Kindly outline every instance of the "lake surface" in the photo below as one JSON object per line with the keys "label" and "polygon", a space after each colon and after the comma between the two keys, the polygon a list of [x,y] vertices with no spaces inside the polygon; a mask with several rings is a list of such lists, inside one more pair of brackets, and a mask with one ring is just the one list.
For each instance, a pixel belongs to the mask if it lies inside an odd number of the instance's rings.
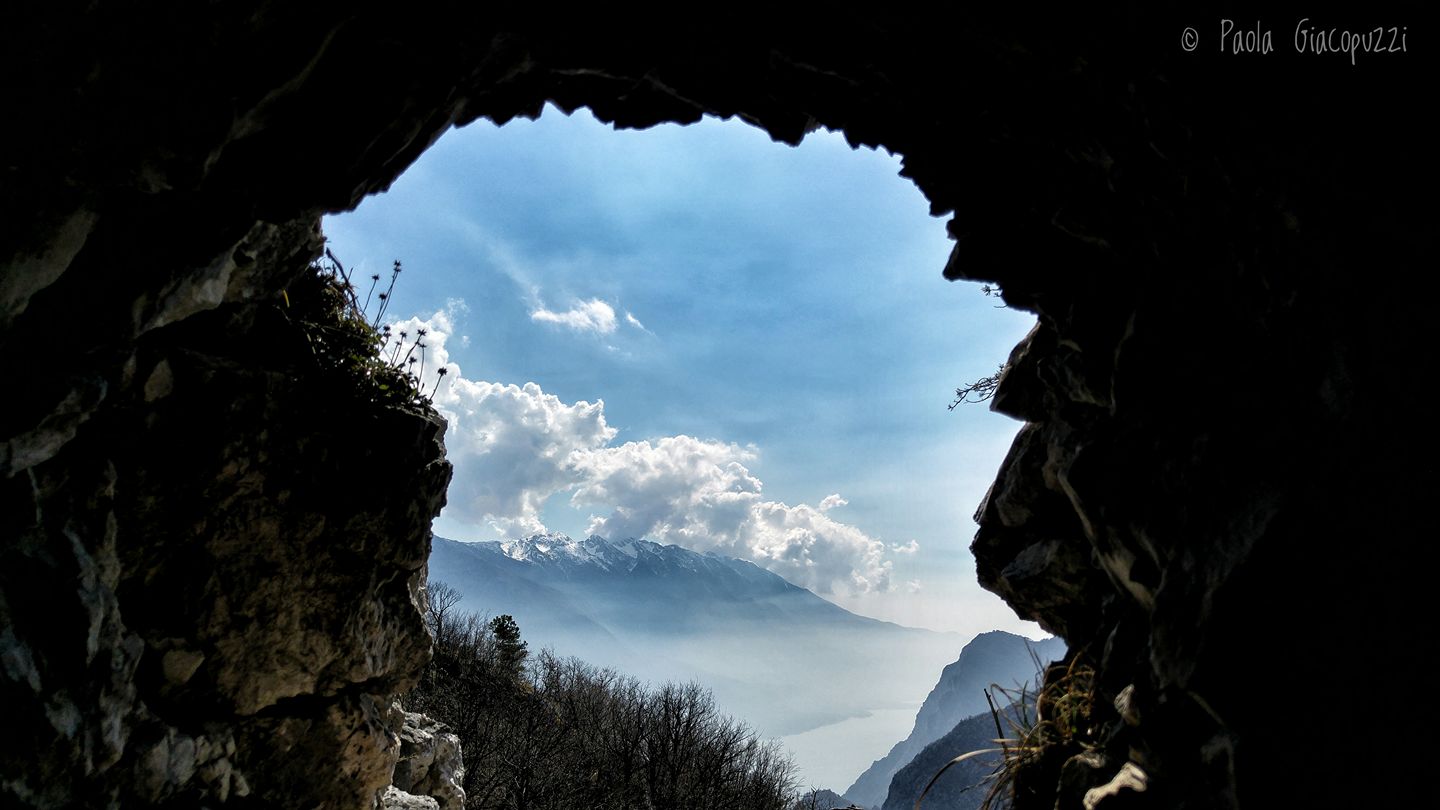
{"label": "lake surface", "polygon": [[801,733],[779,738],[793,755],[798,767],[798,777],[803,787],[827,788],[841,794],[866,769],[910,733],[920,705],[917,701],[913,706],[873,710],[864,716],[850,718]]}

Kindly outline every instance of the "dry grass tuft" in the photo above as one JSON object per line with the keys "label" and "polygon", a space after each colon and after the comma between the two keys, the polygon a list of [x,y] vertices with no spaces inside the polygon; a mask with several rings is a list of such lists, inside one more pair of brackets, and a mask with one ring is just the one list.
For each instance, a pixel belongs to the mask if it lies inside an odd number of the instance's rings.
{"label": "dry grass tuft", "polygon": [[1026,775],[1044,768],[1047,763],[1062,762],[1075,754],[1096,749],[1091,721],[1095,698],[1095,671],[1076,654],[1060,676],[1051,669],[1042,688],[1036,691],[1025,685],[1015,688],[993,686],[985,692],[996,727],[995,747],[966,752],[949,761],[930,779],[915,802],[915,810],[919,810],[926,795],[946,770],[959,763],[987,754],[1001,754],[1000,762],[986,779],[989,789],[980,806],[982,810],[994,810],[1012,805],[1025,790]]}

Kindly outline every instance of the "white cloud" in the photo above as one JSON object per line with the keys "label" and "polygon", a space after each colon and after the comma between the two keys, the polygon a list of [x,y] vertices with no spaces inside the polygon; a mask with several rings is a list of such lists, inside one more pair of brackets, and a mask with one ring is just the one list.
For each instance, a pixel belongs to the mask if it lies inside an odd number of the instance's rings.
{"label": "white cloud", "polygon": [[609,334],[615,331],[617,322],[614,308],[609,304],[599,299],[578,302],[567,311],[557,312],[540,307],[531,312],[530,316],[533,321],[557,324],[578,331],[588,331],[600,334]]}
{"label": "white cloud", "polygon": [[[382,351],[385,356],[395,358],[397,363],[407,355],[417,360],[409,369],[421,377],[422,390],[428,394],[436,389],[437,382],[444,384],[443,376],[452,380],[458,377],[459,366],[450,362],[446,343],[455,330],[456,321],[469,311],[462,299],[449,299],[445,308],[424,319],[415,317],[389,324],[391,339]],[[440,368],[445,368],[446,375],[437,374]]]}
{"label": "white cloud", "polygon": [[[487,524],[504,533],[526,533],[543,530],[538,513],[551,494],[574,487],[573,457],[577,452],[606,446],[616,433],[605,423],[603,402],[565,404],[533,383],[520,386],[465,379],[458,365],[449,361],[446,343],[464,309],[462,301],[424,319],[413,318],[390,325],[393,336],[405,332],[412,343],[423,329],[426,361],[421,383],[423,391],[435,391],[433,403],[449,424],[446,436],[447,454],[454,467],[446,515],[479,525]],[[444,366],[446,375],[437,373]]]}
{"label": "white cloud", "polygon": [[646,537],[699,550],[721,549],[732,553],[740,551],[739,528],[759,497],[762,484],[743,464],[756,456],[753,449],[680,435],[651,441],[632,442],[591,452],[576,461],[584,479],[571,498],[576,506],[600,506],[614,509],[609,517],[592,519],[588,531],[612,538]]}
{"label": "white cloud", "polygon": [[650,332],[639,319],[634,316],[631,312],[627,311],[624,316],[627,323],[632,326],[648,333]]}
{"label": "white cloud", "polygon": [[891,544],[890,551],[895,554],[911,555],[917,553],[919,548],[917,540],[911,539],[907,544]]}
{"label": "white cloud", "polygon": [[831,519],[822,508],[763,500],[761,481],[744,465],[757,457],[754,449],[684,435],[605,448],[582,454],[576,462],[584,480],[571,497],[574,505],[610,507],[610,515],[592,518],[588,531],[612,538],[645,537],[702,551],[715,551],[750,560],[818,593],[883,591],[889,589],[891,563],[884,559],[885,545],[857,528]]}
{"label": "white cloud", "polygon": [[470,308],[463,298],[457,297],[447,297],[445,304],[445,310],[451,318],[462,318],[470,313]]}
{"label": "white cloud", "polygon": [[807,505],[789,506],[783,503],[767,502],[756,505],[747,538],[752,559],[759,564],[818,593],[826,594],[838,591],[854,593],[881,592],[889,590],[892,562],[883,559],[886,546],[856,527],[835,521],[819,510]]}
{"label": "white cloud", "polygon": [[422,385],[435,388],[434,404],[449,423],[445,441],[454,470],[445,516],[515,536],[545,530],[539,517],[548,498],[569,491],[573,505],[598,508],[608,514],[592,516],[589,531],[613,538],[644,537],[701,551],[714,551],[750,560],[818,593],[855,594],[890,590],[892,565],[886,553],[914,553],[916,542],[890,548],[855,526],[835,521],[827,512],[847,502],[836,493],[823,499],[818,506],[787,504],[762,498],[763,483],[747,467],[759,457],[756,448],[681,435],[611,446],[617,431],[606,423],[603,401],[566,403],[532,382],[521,386],[466,379],[448,357],[446,342],[462,309],[454,305],[425,319],[414,318],[391,326],[396,335],[403,328],[412,339],[424,328],[427,360]]}
{"label": "white cloud", "polygon": [[546,500],[557,492],[573,487],[576,480],[575,464],[584,452],[605,446],[617,432],[605,423],[603,401],[565,404],[533,383],[518,386],[459,378],[449,384],[435,402],[450,424],[446,437],[447,454],[454,467],[447,510],[452,518],[488,524],[503,532],[525,534],[544,530],[538,516]]}

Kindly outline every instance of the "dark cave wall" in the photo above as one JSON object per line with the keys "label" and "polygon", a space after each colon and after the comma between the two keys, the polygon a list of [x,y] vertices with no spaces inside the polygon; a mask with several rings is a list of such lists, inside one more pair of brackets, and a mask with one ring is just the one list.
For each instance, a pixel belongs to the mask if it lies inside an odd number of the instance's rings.
{"label": "dark cave wall", "polygon": [[[400,718],[389,696],[408,687],[429,655],[429,640],[416,605],[429,545],[429,522],[442,506],[449,475],[438,417],[370,405],[315,367],[303,330],[290,316],[305,302],[292,286],[293,309],[276,297],[209,308],[137,338],[112,377],[78,378],[94,394],[72,436],[45,435],[55,454],[3,479],[6,523],[1,572],[5,676],[0,685],[8,732],[0,748],[4,806],[200,805],[221,802],[259,806],[367,806],[390,779]],[[315,231],[283,228],[247,245],[255,267],[304,269]]]}
{"label": "dark cave wall", "polygon": [[[1217,25],[1147,11],[1042,13],[1014,7],[976,9],[952,25],[922,16],[842,15],[791,27],[718,12],[700,25],[615,19],[542,26],[421,2],[397,18],[339,5],[184,5],[140,15],[110,5],[5,12],[3,56],[6,80],[0,190],[0,351],[18,365],[0,426],[0,495],[7,507],[0,557],[0,700],[15,731],[0,744],[0,796],[19,806],[177,802],[360,806],[388,779],[398,721],[388,706],[427,656],[413,596],[448,474],[436,420],[349,400],[314,367],[278,296],[317,251],[317,218],[383,188],[452,123],[536,113],[547,99],[630,127],[734,114],[794,143],[812,126],[842,127],[853,142],[892,148],[958,239],[946,276],[999,282],[1010,305],[1036,311],[1040,325],[1016,352],[994,406],[1027,422],[984,505],[974,546],[980,580],[1098,664],[1105,780],[1128,758],[1150,775],[1144,802],[1157,807],[1204,807],[1401,790],[1407,767],[1384,781],[1315,758],[1387,738],[1395,718],[1355,709],[1376,685],[1421,683],[1412,638],[1426,602],[1420,514],[1435,482],[1420,386],[1432,366],[1417,283],[1430,263],[1432,166],[1418,88],[1430,51],[1346,61],[1179,50],[1184,24],[1211,38]],[[1414,4],[1331,17],[1356,26],[1422,20]],[[1104,708],[1124,691],[1131,699],[1124,716]]]}

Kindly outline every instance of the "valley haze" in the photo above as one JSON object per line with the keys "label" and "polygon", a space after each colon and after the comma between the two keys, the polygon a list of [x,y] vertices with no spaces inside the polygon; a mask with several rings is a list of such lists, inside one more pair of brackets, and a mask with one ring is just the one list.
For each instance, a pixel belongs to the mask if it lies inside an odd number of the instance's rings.
{"label": "valley haze", "polygon": [[[962,635],[907,627],[854,614],[748,561],[642,540],[611,541],[595,536],[576,541],[562,534],[539,534],[520,540],[463,543],[435,536],[430,562],[430,581],[448,583],[463,596],[456,609],[486,615],[512,614],[532,649],[546,648],[652,682],[694,680],[713,690],[721,709],[749,723],[765,736],[792,738],[803,781],[840,790],[907,733],[918,707],[967,640]],[[822,739],[817,729],[844,722],[843,739]]]}

